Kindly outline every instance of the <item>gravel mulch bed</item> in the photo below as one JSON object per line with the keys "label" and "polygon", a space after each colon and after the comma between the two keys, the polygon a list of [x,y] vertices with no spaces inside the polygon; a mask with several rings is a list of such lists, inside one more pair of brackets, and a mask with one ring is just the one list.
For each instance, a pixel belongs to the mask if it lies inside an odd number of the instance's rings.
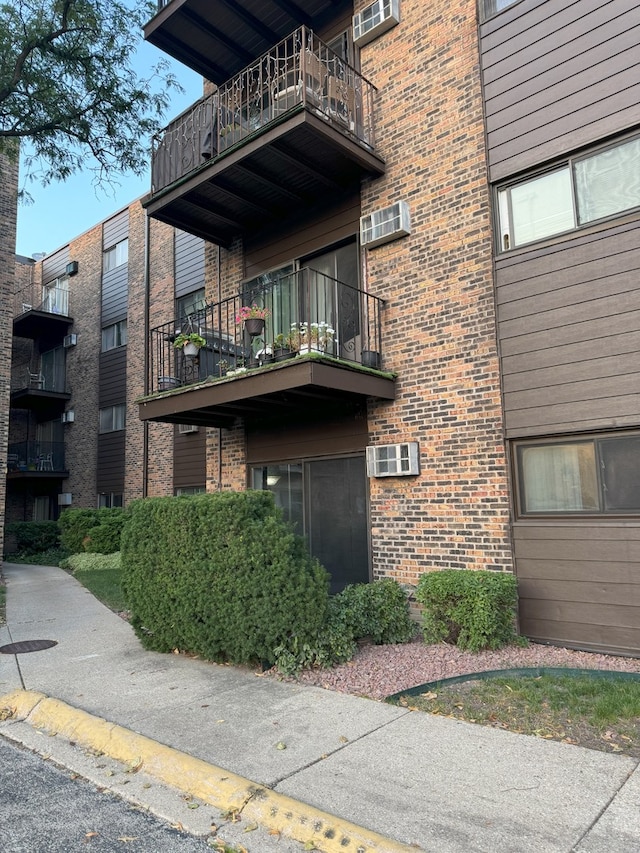
{"label": "gravel mulch bed", "polygon": [[382,646],[369,645],[361,646],[353,660],[326,670],[311,670],[300,673],[296,678],[297,682],[379,700],[397,692],[440,679],[471,673],[500,669],[543,666],[609,670],[640,673],[640,659],[572,650],[547,645],[532,643],[526,648],[513,646],[495,651],[465,652],[447,644],[427,645],[419,639],[406,644]]}

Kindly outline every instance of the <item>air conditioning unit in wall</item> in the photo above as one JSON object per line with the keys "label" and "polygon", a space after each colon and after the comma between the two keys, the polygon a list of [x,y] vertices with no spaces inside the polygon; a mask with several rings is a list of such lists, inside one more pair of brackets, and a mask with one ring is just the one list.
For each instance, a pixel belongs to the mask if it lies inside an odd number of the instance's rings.
{"label": "air conditioning unit in wall", "polygon": [[404,201],[399,201],[389,206],[382,208],[360,218],[360,231],[361,245],[370,249],[398,239],[411,233],[409,204]]}
{"label": "air conditioning unit in wall", "polygon": [[70,506],[72,503],[72,493],[62,493],[58,495],[58,506]]}
{"label": "air conditioning unit in wall", "polygon": [[407,476],[419,474],[418,442],[407,442],[398,444],[373,446],[368,446],[366,450],[367,472],[369,477]]}
{"label": "air conditioning unit in wall", "polygon": [[184,434],[197,433],[199,429],[197,425],[189,424],[179,424],[178,429],[178,434]]}
{"label": "air conditioning unit in wall", "polygon": [[69,348],[77,345],[77,334],[73,333],[65,336],[63,340],[63,344],[64,348]]}
{"label": "air conditioning unit in wall", "polygon": [[66,266],[66,275],[71,276],[76,275],[79,270],[79,265],[78,261],[70,261]]}
{"label": "air conditioning unit in wall", "polygon": [[74,410],[68,410],[70,411],[63,412],[61,416],[61,423],[73,423],[75,420],[75,414]]}
{"label": "air conditioning unit in wall", "polygon": [[353,17],[353,41],[360,48],[398,24],[400,20],[400,0],[377,0]]}

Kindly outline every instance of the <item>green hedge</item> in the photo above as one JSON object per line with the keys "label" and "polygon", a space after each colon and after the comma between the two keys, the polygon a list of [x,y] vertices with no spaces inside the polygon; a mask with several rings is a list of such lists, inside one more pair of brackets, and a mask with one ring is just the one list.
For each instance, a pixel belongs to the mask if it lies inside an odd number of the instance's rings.
{"label": "green hedge", "polygon": [[7,533],[15,536],[16,550],[18,554],[31,555],[59,548],[60,544],[60,534],[57,523],[53,521],[44,521],[32,522],[14,522],[7,525]]}
{"label": "green hedge", "polygon": [[517,582],[514,575],[500,572],[464,570],[445,570],[426,573],[420,577],[416,592],[416,598],[423,606],[422,629],[425,642],[429,643],[448,642],[466,650],[494,649],[516,641]]}
{"label": "green hedge", "polygon": [[67,509],[61,515],[58,521],[61,544],[69,552],[73,554],[88,551],[107,554],[119,551],[122,528],[124,521],[124,510],[120,508],[102,508],[98,509]]}
{"label": "green hedge", "polygon": [[302,643],[316,634],[327,616],[329,579],[326,571],[309,554],[305,544],[282,519],[271,494],[263,490],[238,493],[223,493],[174,498],[149,498],[133,502],[128,509],[122,540],[123,587],[132,615],[131,623],[146,647],[164,652],[176,648],[213,660],[240,663],[258,660],[274,662],[274,648],[296,635]]}

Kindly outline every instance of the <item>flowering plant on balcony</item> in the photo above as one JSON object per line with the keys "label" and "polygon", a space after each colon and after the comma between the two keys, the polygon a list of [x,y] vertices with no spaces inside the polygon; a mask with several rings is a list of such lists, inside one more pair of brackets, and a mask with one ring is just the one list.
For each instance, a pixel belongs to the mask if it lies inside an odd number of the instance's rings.
{"label": "flowering plant on balcony", "polygon": [[183,348],[186,344],[194,344],[198,349],[206,345],[206,340],[200,335],[196,333],[179,333],[176,337],[173,343],[174,347],[177,349]]}
{"label": "flowering plant on balcony", "polygon": [[239,311],[236,317],[236,324],[240,325],[247,320],[258,319],[265,320],[270,314],[269,309],[254,304],[250,306],[242,306]]}
{"label": "flowering plant on balcony", "polygon": [[290,337],[296,340],[298,344],[296,348],[303,352],[311,349],[325,351],[329,345],[333,343],[335,335],[335,330],[327,323],[323,321],[310,323],[304,321],[292,324]]}

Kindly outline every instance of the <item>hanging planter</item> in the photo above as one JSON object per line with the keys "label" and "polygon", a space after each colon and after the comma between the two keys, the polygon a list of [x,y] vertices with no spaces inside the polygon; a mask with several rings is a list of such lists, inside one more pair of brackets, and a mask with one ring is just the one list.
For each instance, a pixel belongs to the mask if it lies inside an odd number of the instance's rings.
{"label": "hanging planter", "polygon": [[254,337],[262,334],[264,330],[265,326],[265,320],[261,318],[249,318],[244,321],[244,327],[247,333],[252,337]]}
{"label": "hanging planter", "polygon": [[254,304],[250,306],[242,306],[239,311],[236,317],[236,325],[243,325],[246,332],[252,338],[263,334],[265,327],[265,320],[270,314],[269,309]]}
{"label": "hanging planter", "polygon": [[200,335],[196,333],[191,333],[187,334],[181,333],[175,339],[173,344],[176,349],[182,349],[185,356],[192,358],[198,355],[199,349],[206,345],[206,340]]}

